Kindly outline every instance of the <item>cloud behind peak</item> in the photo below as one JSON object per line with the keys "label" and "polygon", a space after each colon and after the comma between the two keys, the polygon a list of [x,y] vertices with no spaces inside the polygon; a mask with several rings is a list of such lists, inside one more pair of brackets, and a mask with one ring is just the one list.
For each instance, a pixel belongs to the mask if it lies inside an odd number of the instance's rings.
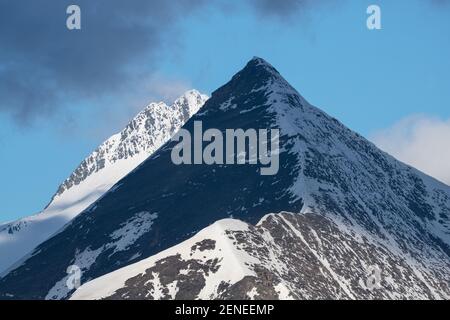
{"label": "cloud behind peak", "polygon": [[444,120],[424,115],[412,115],[399,121],[391,127],[379,131],[373,134],[372,139],[377,146],[402,161],[424,172],[449,185],[450,185],[450,119]]}

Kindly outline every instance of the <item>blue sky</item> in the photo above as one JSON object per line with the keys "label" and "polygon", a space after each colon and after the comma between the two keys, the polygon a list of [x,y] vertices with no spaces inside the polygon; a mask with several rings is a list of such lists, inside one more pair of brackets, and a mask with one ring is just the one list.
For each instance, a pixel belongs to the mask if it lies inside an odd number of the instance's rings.
{"label": "blue sky", "polygon": [[[77,97],[77,88],[68,92],[63,81],[52,85],[64,98],[58,107],[39,109],[40,99],[31,100],[34,109],[32,118],[19,119],[12,108],[4,105],[0,110],[0,222],[11,220],[40,211],[49,201],[56,188],[89,153],[107,137],[122,127],[147,102],[157,99],[168,99],[183,89],[194,88],[208,94],[226,82],[254,56],[260,56],[273,64],[288,81],[310,102],[337,118],[350,128],[369,138],[373,133],[392,126],[405,117],[418,114],[445,120],[450,118],[450,5],[445,1],[420,0],[372,1],[342,0],[306,8],[287,16],[272,16],[266,12],[258,12],[248,5],[237,5],[233,8],[207,5],[169,21],[172,30],[162,33],[155,50],[137,57],[127,66],[128,72],[145,73],[147,86],[127,94],[117,95],[114,85],[99,88],[101,96],[83,91],[83,99]],[[366,9],[371,4],[379,4],[382,11],[382,30],[370,31],[366,28]],[[36,64],[31,66],[24,75],[30,78],[28,86],[38,85],[40,78],[35,70]],[[15,38],[0,33],[2,44]],[[9,96],[0,103],[14,105],[13,97]],[[9,61],[3,58],[0,62],[0,74]],[[21,46],[13,46],[16,58]],[[82,20],[88,28],[90,22]],[[162,89],[172,86],[172,91]],[[19,14],[13,10],[10,15]]]}

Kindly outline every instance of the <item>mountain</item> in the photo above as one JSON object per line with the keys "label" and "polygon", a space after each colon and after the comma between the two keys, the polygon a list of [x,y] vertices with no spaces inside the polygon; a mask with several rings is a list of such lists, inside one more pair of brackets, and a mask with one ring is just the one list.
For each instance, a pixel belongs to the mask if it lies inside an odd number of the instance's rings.
{"label": "mountain", "polygon": [[[126,299],[182,299],[228,299],[237,300],[263,299],[268,300],[315,299],[428,299],[449,297],[429,289],[446,285],[433,278],[423,282],[422,274],[414,270],[414,265],[407,263],[401,255],[391,255],[388,251],[368,241],[359,241],[347,233],[343,233],[334,221],[319,214],[308,213],[302,214],[281,213],[267,215],[255,226],[233,219],[225,219],[214,223],[182,243],[141,261],[88,282],[72,294],[71,300]],[[380,286],[371,288],[366,262],[380,267]]]}
{"label": "mountain", "polygon": [[[339,298],[389,297],[398,298],[448,298],[450,274],[450,187],[398,161],[320,110],[309,104],[272,66],[262,59],[254,58],[226,84],[214,92],[203,108],[182,127],[193,135],[196,123],[202,122],[204,130],[216,129],[223,133],[228,129],[279,129],[279,149],[270,151],[279,155],[279,171],[274,175],[262,175],[258,165],[215,164],[175,165],[170,154],[178,145],[177,140],[168,142],[119,182],[91,207],[75,218],[60,232],[40,245],[19,265],[0,280],[0,299],[67,299],[74,292],[66,286],[68,266],[77,265],[82,271],[81,283],[85,284],[73,298],[89,295],[89,287],[103,286],[105,279],[120,279],[118,287],[101,289],[105,297],[137,298],[150,291],[148,298],[179,297],[202,297],[231,298],[244,296],[294,298],[318,297]],[[374,281],[383,289],[372,287]],[[143,276],[151,282],[141,281]]]}
{"label": "mountain", "polygon": [[149,156],[170,139],[187,120],[201,108],[208,97],[194,90],[185,93],[169,106],[162,102],[150,104],[133,119],[127,125],[121,132],[112,136],[104,142],[78,166],[75,170],[60,186],[50,202],[43,211],[38,214],[9,223],[0,225],[0,274],[33,249],[64,226],[69,221],[98,199],[117,182],[133,170]]}

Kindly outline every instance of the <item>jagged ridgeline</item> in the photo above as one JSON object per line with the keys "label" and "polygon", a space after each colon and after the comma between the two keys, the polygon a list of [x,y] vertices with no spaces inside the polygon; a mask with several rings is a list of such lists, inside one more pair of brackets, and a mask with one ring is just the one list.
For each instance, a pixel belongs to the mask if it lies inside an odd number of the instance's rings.
{"label": "jagged ridgeline", "polygon": [[[83,270],[82,283],[96,279],[80,288],[74,297],[105,298],[297,298],[449,298],[450,188],[391,157],[320,110],[312,106],[293,89],[270,64],[259,58],[254,58],[225,85],[213,93],[200,111],[182,127],[192,133],[195,121],[201,121],[204,129],[280,129],[279,172],[274,176],[261,176],[259,167],[250,165],[173,165],[171,152],[176,143],[170,141],[118,183],[90,208],[77,217],[59,233],[39,246],[28,259],[0,280],[0,298],[67,299],[74,292],[66,287],[68,266],[77,265]],[[366,281],[366,274],[373,265],[381,269],[381,288],[373,288]],[[105,288],[105,279],[119,279],[115,288]]]}

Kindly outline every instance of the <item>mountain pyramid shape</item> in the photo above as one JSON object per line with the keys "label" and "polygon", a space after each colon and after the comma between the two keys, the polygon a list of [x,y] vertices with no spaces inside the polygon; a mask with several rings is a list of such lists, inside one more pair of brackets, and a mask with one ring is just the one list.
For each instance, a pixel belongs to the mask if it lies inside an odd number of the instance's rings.
{"label": "mountain pyramid shape", "polygon": [[[73,298],[224,298],[388,298],[450,298],[450,187],[398,161],[320,110],[312,106],[282,78],[275,68],[262,59],[254,58],[225,85],[213,93],[200,111],[182,127],[192,133],[195,121],[201,121],[205,129],[280,129],[279,149],[280,165],[278,173],[272,176],[261,176],[256,165],[175,165],[171,160],[171,152],[177,142],[168,142],[56,235],[43,243],[19,265],[0,280],[0,298],[69,299],[75,290],[67,288],[67,268],[75,264],[82,270],[82,286]],[[372,287],[367,280],[367,272],[380,267],[380,287]],[[107,288],[105,279],[116,279],[117,283]]]}
{"label": "mountain pyramid shape", "polygon": [[74,171],[60,186],[50,202],[41,213],[12,222],[0,225],[0,275],[17,261],[61,228],[99,198],[117,182],[133,170],[149,156],[170,139],[186,121],[202,107],[208,97],[195,90],[191,90],[186,92],[181,96],[170,106],[163,102],[150,104],[134,117],[122,131],[112,136],[104,142],[77,167]]}

